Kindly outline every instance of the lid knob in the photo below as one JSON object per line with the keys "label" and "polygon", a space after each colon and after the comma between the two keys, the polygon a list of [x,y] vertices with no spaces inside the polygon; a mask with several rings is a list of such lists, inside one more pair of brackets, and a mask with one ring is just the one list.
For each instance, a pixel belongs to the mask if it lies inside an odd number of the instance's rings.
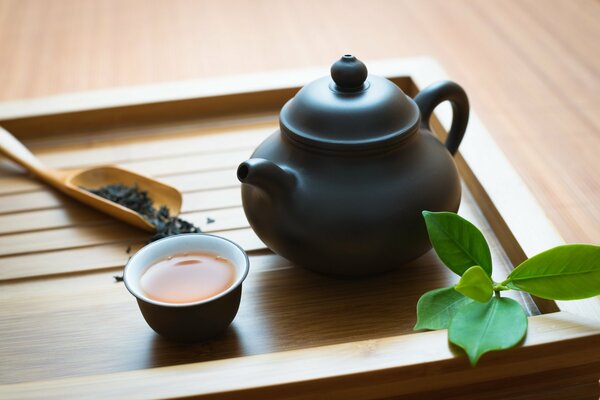
{"label": "lid knob", "polygon": [[348,54],[343,56],[331,66],[331,76],[335,83],[335,89],[342,91],[354,91],[361,90],[368,75],[368,71],[365,64],[352,55]]}

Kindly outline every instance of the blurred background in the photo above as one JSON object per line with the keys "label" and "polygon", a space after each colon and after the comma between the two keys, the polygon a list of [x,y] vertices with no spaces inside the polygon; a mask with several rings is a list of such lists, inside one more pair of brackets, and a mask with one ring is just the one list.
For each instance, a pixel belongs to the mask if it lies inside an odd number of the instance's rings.
{"label": "blurred background", "polygon": [[353,53],[366,62],[379,59],[428,55],[438,60],[452,79],[466,88],[473,108],[542,205],[567,242],[600,242],[600,2],[596,0],[502,0],[339,1],[317,0],[263,1],[105,0],[0,0],[0,102],[71,92],[300,67],[323,66],[323,73],[343,53]]}

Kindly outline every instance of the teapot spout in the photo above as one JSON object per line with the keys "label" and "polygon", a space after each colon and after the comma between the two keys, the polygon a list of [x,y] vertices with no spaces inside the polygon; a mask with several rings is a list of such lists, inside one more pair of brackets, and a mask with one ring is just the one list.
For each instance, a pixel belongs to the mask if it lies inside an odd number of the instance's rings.
{"label": "teapot spout", "polygon": [[252,158],[240,164],[237,170],[237,176],[240,182],[260,188],[270,195],[283,194],[291,192],[296,185],[297,181],[296,175],[290,171],[279,166],[268,160],[260,158]]}

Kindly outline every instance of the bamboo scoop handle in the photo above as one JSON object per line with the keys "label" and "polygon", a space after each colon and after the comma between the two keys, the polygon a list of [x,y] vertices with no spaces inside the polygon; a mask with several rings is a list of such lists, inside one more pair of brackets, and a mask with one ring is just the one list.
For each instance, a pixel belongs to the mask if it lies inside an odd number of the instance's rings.
{"label": "bamboo scoop handle", "polygon": [[10,133],[0,126],[0,154],[4,155],[24,168],[42,180],[54,186],[62,187],[63,185],[57,172],[47,167],[19,141]]}

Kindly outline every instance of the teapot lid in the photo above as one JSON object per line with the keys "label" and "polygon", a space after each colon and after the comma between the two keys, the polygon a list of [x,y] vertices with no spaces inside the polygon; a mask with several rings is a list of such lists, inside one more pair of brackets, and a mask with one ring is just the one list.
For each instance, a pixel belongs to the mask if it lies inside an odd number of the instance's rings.
{"label": "teapot lid", "polygon": [[287,137],[303,144],[325,149],[338,150],[359,150],[372,149],[396,143],[409,136],[417,127],[420,121],[420,113],[417,105],[396,85],[385,78],[368,74],[365,64],[352,55],[345,55],[331,66],[331,77],[324,77],[307,84],[291,99],[285,104],[280,113],[280,129]]}

